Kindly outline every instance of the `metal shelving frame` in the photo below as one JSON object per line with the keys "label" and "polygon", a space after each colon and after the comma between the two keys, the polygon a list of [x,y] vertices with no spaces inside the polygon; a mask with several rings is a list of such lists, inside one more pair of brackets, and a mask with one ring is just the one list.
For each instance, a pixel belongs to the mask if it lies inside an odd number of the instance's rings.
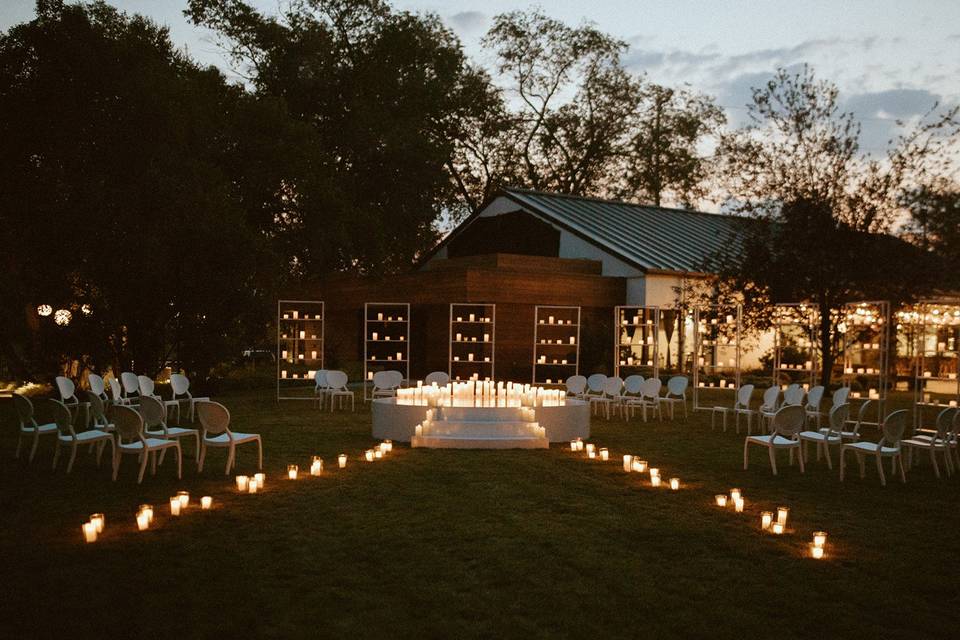
{"label": "metal shelving frame", "polygon": [[614,307],[614,368],[615,376],[624,377],[631,374],[639,374],[648,377],[659,377],[659,352],[660,308],[656,306],[644,306],[627,305]]}
{"label": "metal shelving frame", "polygon": [[371,396],[373,375],[378,371],[391,370],[400,370],[404,375],[404,383],[408,385],[410,376],[410,303],[369,302],[364,305],[364,360],[363,373],[365,402]]}
{"label": "metal shelving frame", "polygon": [[[694,359],[692,364],[693,372],[693,410],[711,410],[714,405],[701,405],[701,391],[709,389],[728,391],[735,394],[741,383],[741,339],[742,307],[738,305],[719,305],[714,304],[694,308]],[[714,376],[719,379],[714,383]]]}
{"label": "metal shelving frame", "polygon": [[854,382],[867,389],[865,397],[862,390],[851,391],[849,399],[852,405],[867,400],[877,400],[877,422],[863,422],[878,426],[883,417],[888,394],[890,350],[890,301],[860,301],[846,304],[842,308],[843,326],[841,330],[843,360],[842,385],[852,388]]}
{"label": "metal shelving frame", "polygon": [[[806,389],[812,388],[816,383],[819,350],[817,346],[818,316],[816,308],[805,303],[783,303],[775,306],[773,310],[774,352],[774,361],[772,375],[773,384],[782,386],[794,383],[806,385]],[[802,362],[784,362],[785,351],[788,347],[795,349],[805,356]]]}
{"label": "metal shelving frame", "polygon": [[[535,309],[532,378],[533,385],[562,385],[569,376],[579,374],[581,306],[571,306],[537,305]],[[544,370],[560,372],[558,378],[537,375]],[[572,346],[574,351],[573,360],[570,363],[569,351]]]}
{"label": "metal shelving frame", "polygon": [[[325,308],[324,301],[278,300],[277,307],[277,400],[313,400],[314,373],[324,367],[324,340]],[[300,395],[290,395],[290,390],[300,390]]]}
{"label": "metal shelving frame", "polygon": [[[476,375],[479,380],[494,380],[495,362],[495,341],[496,305],[484,303],[450,303],[449,328],[448,373],[451,380],[467,380]],[[474,350],[477,346],[482,350],[477,360],[478,355]]]}

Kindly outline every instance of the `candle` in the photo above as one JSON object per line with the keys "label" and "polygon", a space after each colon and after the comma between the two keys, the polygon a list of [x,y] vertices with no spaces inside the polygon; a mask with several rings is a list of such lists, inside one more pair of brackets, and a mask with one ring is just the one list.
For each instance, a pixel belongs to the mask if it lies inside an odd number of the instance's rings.
{"label": "candle", "polygon": [[659,475],[655,476],[651,476],[650,482],[652,487],[659,487],[661,483],[661,479]]}
{"label": "candle", "polygon": [[671,478],[670,481],[670,486],[671,490],[678,490],[680,485],[680,482],[678,478]]}
{"label": "candle", "polygon": [[374,455],[375,459],[382,459],[384,454],[383,450],[379,449],[378,449],[374,451]]}
{"label": "candle", "polygon": [[609,459],[609,452],[607,448],[601,448],[599,451],[599,456],[601,460],[606,461]]}
{"label": "candle", "polygon": [[253,494],[257,493],[258,489],[258,483],[254,480],[250,480],[252,481],[249,481],[247,486],[248,492],[249,494]]}
{"label": "candle", "polygon": [[774,522],[771,526],[773,533],[777,535],[781,535],[784,531],[785,527],[782,523],[778,522]]}
{"label": "candle", "polygon": [[239,491],[243,492],[247,491],[248,484],[249,480],[248,476],[244,475],[237,475],[235,481],[236,479],[236,486]]}
{"label": "candle", "polygon": [[574,452],[578,451],[578,442],[577,440],[573,440],[571,441],[570,442],[570,449],[573,453]]}
{"label": "candle", "polygon": [[287,469],[288,479],[293,480],[297,480],[299,470],[298,465],[288,465]]}
{"label": "candle", "polygon": [[143,511],[139,511],[136,516],[137,527],[139,531],[143,531],[148,529],[150,520],[148,514]]}
{"label": "candle", "polygon": [[653,467],[649,468],[649,474],[651,478],[658,477],[659,477],[659,469],[657,468]]}
{"label": "candle", "polygon": [[586,451],[589,456],[594,457],[591,455],[595,453],[595,445],[592,443],[588,443],[584,446],[586,446]]}
{"label": "candle", "polygon": [[383,321],[383,314],[382,312],[378,312],[377,316],[377,320],[379,321]]}
{"label": "candle", "polygon": [[178,501],[179,499],[181,509],[186,509],[189,503],[189,493],[185,491],[179,491],[177,494]]}
{"label": "candle", "polygon": [[90,522],[94,523],[96,530],[97,534],[102,533],[104,527],[105,521],[105,516],[101,513],[95,513],[90,516]]}
{"label": "candle", "polygon": [[179,516],[181,511],[181,502],[178,496],[174,496],[169,499],[170,511],[172,516]]}
{"label": "candle", "polygon": [[730,498],[733,502],[734,501],[738,500],[741,496],[741,490],[738,488],[734,488],[729,491]]}
{"label": "candle", "polygon": [[212,505],[212,496],[202,496],[201,499],[201,510],[209,510]]}
{"label": "candle", "polygon": [[374,460],[374,451],[371,449],[369,449],[365,451],[365,460],[368,462],[373,462]]}
{"label": "candle", "polygon": [[720,507],[725,507],[727,503],[727,496],[724,494],[716,494],[715,499],[716,505]]}
{"label": "candle", "polygon": [[322,474],[323,467],[323,463],[322,459],[318,456],[313,456],[310,469],[310,474],[313,476],[318,476]]}
{"label": "candle", "polygon": [[638,459],[635,455],[633,462],[634,471],[641,473],[645,472],[647,468],[647,461]]}
{"label": "candle", "polygon": [[260,472],[255,474],[254,478],[256,482],[258,490],[264,488],[265,477],[264,473]]}
{"label": "candle", "polygon": [[811,545],[810,549],[811,557],[818,560],[824,558],[824,548],[821,546]]}
{"label": "candle", "polygon": [[789,511],[789,508],[782,506],[778,508],[777,515],[777,522],[785,527],[787,523]]}
{"label": "candle", "polygon": [[625,472],[631,472],[632,468],[632,464],[633,456],[628,454],[623,456],[623,468]]}
{"label": "candle", "polygon": [[820,548],[824,547],[827,536],[827,533],[822,531],[818,531],[813,533],[813,545]]}
{"label": "candle", "polygon": [[141,504],[137,513],[141,513],[147,516],[148,523],[152,523],[154,514],[152,505],[148,504]]}
{"label": "candle", "polygon": [[764,511],[761,515],[761,526],[762,530],[768,530],[771,525],[773,516],[772,512]]}
{"label": "candle", "polygon": [[82,525],[82,530],[84,537],[86,543],[94,543],[97,539],[97,527],[96,523],[92,522],[87,522]]}
{"label": "candle", "polygon": [[744,499],[742,497],[734,500],[735,510],[736,512],[741,513],[743,512],[745,503]]}
{"label": "candle", "polygon": [[470,322],[474,322],[475,320],[475,314],[471,313],[470,315],[469,313],[469,320]]}

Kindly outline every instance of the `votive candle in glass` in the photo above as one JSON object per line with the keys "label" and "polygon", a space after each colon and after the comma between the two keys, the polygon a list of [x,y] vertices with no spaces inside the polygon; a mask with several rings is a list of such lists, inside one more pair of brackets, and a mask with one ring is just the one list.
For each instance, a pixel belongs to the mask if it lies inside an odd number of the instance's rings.
{"label": "votive candle in glass", "polygon": [[814,546],[819,547],[824,547],[827,537],[827,533],[822,531],[818,531],[813,533],[813,542]]}
{"label": "votive candle in glass", "polygon": [[715,499],[716,505],[720,507],[725,507],[727,503],[727,495],[723,494],[716,494]]}
{"label": "votive candle in glass", "polygon": [[365,451],[365,460],[368,462],[373,462],[374,460],[374,450],[370,449],[369,449]]}
{"label": "votive candle in glass", "polygon": [[179,516],[181,512],[181,502],[178,496],[174,496],[169,499],[170,511],[172,516]]}
{"label": "votive candle in glass", "polygon": [[98,533],[97,530],[97,526],[95,522],[89,521],[82,525],[82,531],[86,543],[91,543],[96,542]]}
{"label": "votive candle in glass", "polygon": [[90,522],[94,523],[98,534],[103,532],[104,527],[105,523],[105,519],[104,514],[100,513],[95,513],[90,516]]}
{"label": "votive candle in glass", "polygon": [[347,463],[347,458],[346,454],[339,454],[338,459],[338,465],[341,469],[346,467]]}
{"label": "votive candle in glass", "polygon": [[738,488],[734,488],[729,491],[730,499],[734,502],[741,497],[741,490]]}
{"label": "votive candle in glass", "polygon": [[670,481],[670,486],[671,490],[678,490],[680,486],[680,482],[678,478],[671,478]]}
{"label": "votive candle in glass", "polygon": [[322,459],[318,456],[314,456],[311,463],[310,474],[313,476],[318,476],[322,474],[323,467],[323,463]]}
{"label": "votive candle in glass", "polygon": [[186,491],[178,491],[177,494],[178,501],[179,499],[181,509],[186,509],[189,503],[189,493]]}
{"label": "votive candle in glass", "polygon": [[247,491],[249,480],[248,476],[244,475],[237,475],[235,480],[238,491],[245,492]]}
{"label": "votive candle in glass", "polygon": [[201,510],[209,510],[212,505],[212,496],[202,496],[201,499]]}
{"label": "votive candle in glass", "polygon": [[768,511],[761,512],[761,526],[762,530],[767,530],[771,527],[773,517],[773,513]]}
{"label": "votive candle in glass", "polygon": [[659,475],[655,475],[657,476],[651,476],[650,481],[652,487],[659,487],[661,484],[661,479]]}
{"label": "votive candle in glass", "polygon": [[378,460],[382,459],[384,455],[384,451],[383,450],[378,448],[374,452],[374,458]]}
{"label": "votive candle in glass", "polygon": [[288,465],[287,471],[288,479],[292,480],[296,480],[298,476],[299,470],[298,465]]}
{"label": "votive candle in glass", "polygon": [[594,453],[595,453],[595,445],[592,443],[588,443],[585,445],[588,456],[592,458]]}
{"label": "votive candle in glass", "polygon": [[777,522],[784,527],[786,527],[789,512],[789,508],[782,506],[778,508],[777,515]]}
{"label": "votive candle in glass", "polygon": [[810,548],[811,557],[815,559],[822,559],[825,554],[824,547],[813,544]]}
{"label": "votive candle in glass", "polygon": [[735,511],[739,513],[742,513],[744,509],[745,503],[744,499],[741,497],[734,501]]}
{"label": "votive candle in glass", "polygon": [[154,514],[152,505],[148,504],[142,504],[139,508],[139,513],[143,513],[147,515],[148,523],[152,523],[153,521]]}
{"label": "votive candle in glass", "polygon": [[785,525],[779,522],[775,522],[771,525],[771,529],[775,535],[782,535],[785,529]]}
{"label": "votive candle in glass", "polygon": [[265,478],[265,474],[261,472],[255,474],[254,478],[256,482],[258,490],[264,488]]}
{"label": "votive candle in glass", "polygon": [[257,493],[258,489],[258,484],[255,479],[251,479],[248,483],[247,487],[249,494],[253,494]]}
{"label": "votive candle in glass", "polygon": [[139,531],[143,531],[148,529],[150,521],[149,515],[144,511],[140,511],[136,516],[137,527]]}
{"label": "votive candle in glass", "polygon": [[649,474],[651,478],[651,479],[655,477],[659,477],[659,469],[654,467],[650,467],[649,470]]}
{"label": "votive candle in glass", "polygon": [[644,473],[647,469],[648,463],[644,460],[640,460],[634,457],[634,471],[641,473]]}
{"label": "votive candle in glass", "polygon": [[609,452],[607,448],[600,448],[599,452],[599,456],[601,460],[606,461],[609,459]]}
{"label": "votive candle in glass", "polygon": [[632,466],[633,456],[629,454],[625,454],[623,457],[623,467],[624,471],[628,473],[632,471]]}

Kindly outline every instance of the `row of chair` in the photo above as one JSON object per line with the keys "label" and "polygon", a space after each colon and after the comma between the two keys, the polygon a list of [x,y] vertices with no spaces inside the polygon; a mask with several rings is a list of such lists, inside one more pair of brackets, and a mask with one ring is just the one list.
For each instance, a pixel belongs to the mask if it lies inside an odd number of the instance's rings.
{"label": "row of chair", "polygon": [[[734,415],[736,432],[739,433],[740,416],[745,416],[748,436],[751,432],[753,416],[757,417],[759,427],[764,422],[769,422],[780,408],[786,406],[802,406],[807,417],[815,421],[819,428],[821,417],[821,405],[825,389],[820,385],[811,388],[808,394],[800,384],[792,384],[783,389],[781,401],[781,388],[775,384],[765,390],[761,404],[755,409],[751,408],[751,401],[755,386],[751,384],[744,384],[737,390],[732,407],[714,406],[711,412],[711,429],[715,429],[715,420],[718,415],[722,416],[722,428],[726,432],[728,415]],[[842,386],[833,393],[832,406],[846,404],[850,389]]]}
{"label": "row of chair", "polygon": [[612,411],[619,411],[622,417],[631,419],[637,409],[641,411],[644,422],[646,422],[648,408],[662,420],[662,412],[661,405],[666,404],[670,409],[671,420],[674,416],[674,404],[682,404],[685,418],[687,414],[686,391],[689,380],[684,376],[674,376],[667,381],[667,393],[660,395],[663,385],[659,378],[646,379],[639,375],[632,375],[623,380],[617,376],[610,377],[599,373],[586,377],[579,375],[572,376],[566,380],[567,394],[573,397],[588,400],[593,412],[598,412],[602,407],[608,420]]}

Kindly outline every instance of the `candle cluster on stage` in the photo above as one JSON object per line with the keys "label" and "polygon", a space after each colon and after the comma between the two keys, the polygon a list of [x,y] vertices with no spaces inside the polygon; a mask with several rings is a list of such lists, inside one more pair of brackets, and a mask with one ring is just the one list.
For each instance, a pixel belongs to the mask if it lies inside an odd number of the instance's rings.
{"label": "candle cluster on stage", "polygon": [[512,382],[481,380],[475,378],[464,382],[451,382],[442,386],[436,384],[424,385],[422,381],[418,381],[416,386],[397,390],[397,404],[420,405],[430,407],[519,407],[560,406],[566,403],[566,390],[548,388]]}

